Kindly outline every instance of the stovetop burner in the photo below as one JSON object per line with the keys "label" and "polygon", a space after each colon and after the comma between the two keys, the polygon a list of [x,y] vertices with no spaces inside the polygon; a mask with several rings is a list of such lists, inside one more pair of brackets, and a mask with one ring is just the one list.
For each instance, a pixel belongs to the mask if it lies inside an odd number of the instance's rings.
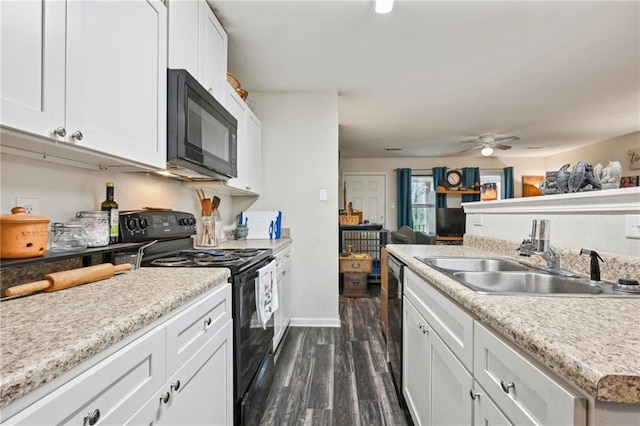
{"label": "stovetop burner", "polygon": [[159,266],[166,266],[170,267],[179,266],[183,266],[191,264],[193,262],[185,256],[175,256],[173,257],[168,257],[156,259],[150,262],[152,265]]}
{"label": "stovetop burner", "polygon": [[252,257],[258,254],[260,250],[256,249],[233,249],[231,252],[235,255],[241,257]]}

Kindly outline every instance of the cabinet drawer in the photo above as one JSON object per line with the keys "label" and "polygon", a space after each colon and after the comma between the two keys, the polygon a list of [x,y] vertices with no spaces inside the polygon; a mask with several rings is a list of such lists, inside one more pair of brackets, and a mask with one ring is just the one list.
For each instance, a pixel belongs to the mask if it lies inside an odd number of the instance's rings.
{"label": "cabinet drawer", "polygon": [[463,364],[467,370],[472,371],[473,365],[473,318],[434,288],[426,281],[407,268],[405,268],[404,280],[405,284],[405,295],[414,305],[429,324],[442,340]]}
{"label": "cabinet drawer", "polygon": [[281,250],[275,254],[276,262],[276,267],[278,274],[291,268],[291,248],[290,246]]}
{"label": "cabinet drawer", "polygon": [[346,257],[344,258],[340,258],[340,264],[339,273],[370,273],[372,270],[372,258],[352,258]]}
{"label": "cabinet drawer", "polygon": [[164,374],[165,356],[165,336],[163,328],[147,334],[73,379],[8,420],[8,424],[28,425],[63,424],[83,425],[88,423],[85,417],[99,410],[99,424],[122,424],[163,385],[166,379]]}
{"label": "cabinet drawer", "polygon": [[367,296],[367,273],[344,273],[344,281],[343,294],[346,296]]}
{"label": "cabinet drawer", "polygon": [[168,321],[166,329],[167,335],[167,376],[173,375],[178,368],[186,363],[222,326],[232,318],[231,293],[231,286],[228,282],[215,289],[213,293],[205,297],[185,310],[180,314]]}
{"label": "cabinet drawer", "polygon": [[476,322],[475,329],[474,373],[478,382],[514,424],[522,425],[529,424],[558,425],[586,425],[586,401],[536,366],[480,324]]}

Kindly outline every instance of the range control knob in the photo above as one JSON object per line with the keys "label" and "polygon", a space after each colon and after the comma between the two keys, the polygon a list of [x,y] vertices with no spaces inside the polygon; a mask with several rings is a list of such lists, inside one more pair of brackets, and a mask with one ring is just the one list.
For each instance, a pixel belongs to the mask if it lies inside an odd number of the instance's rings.
{"label": "range control knob", "polygon": [[136,225],[136,220],[132,218],[130,218],[126,220],[126,227],[130,230],[135,230],[137,226]]}
{"label": "range control knob", "polygon": [[188,225],[187,224],[187,219],[183,218],[180,218],[178,221],[179,225],[184,226]]}
{"label": "range control knob", "polygon": [[142,230],[143,229],[147,228],[148,224],[148,223],[147,219],[141,218],[140,218],[139,222],[139,226]]}
{"label": "range control knob", "polygon": [[191,226],[195,226],[196,222],[196,219],[194,217],[190,217],[188,220],[188,224]]}

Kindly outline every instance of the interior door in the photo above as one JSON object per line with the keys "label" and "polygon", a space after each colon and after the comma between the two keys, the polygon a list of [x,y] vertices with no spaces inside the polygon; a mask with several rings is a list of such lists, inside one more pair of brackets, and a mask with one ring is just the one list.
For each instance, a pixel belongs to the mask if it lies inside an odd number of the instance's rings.
{"label": "interior door", "polygon": [[363,212],[363,220],[367,220],[372,223],[376,223],[385,225],[385,207],[386,179],[385,175],[375,174],[345,174],[343,180],[343,187],[346,191],[346,203],[351,202],[354,209]]}

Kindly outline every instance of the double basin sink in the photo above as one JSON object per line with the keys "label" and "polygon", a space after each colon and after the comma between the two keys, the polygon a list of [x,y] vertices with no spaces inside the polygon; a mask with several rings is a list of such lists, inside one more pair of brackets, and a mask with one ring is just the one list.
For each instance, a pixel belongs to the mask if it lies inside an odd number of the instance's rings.
{"label": "double basin sink", "polygon": [[504,258],[441,257],[416,257],[416,259],[441,272],[472,290],[484,294],[502,294],[544,296],[597,296],[638,297],[638,295],[614,291],[610,283],[592,282],[587,278],[569,274],[565,271],[541,271],[532,266],[521,263],[515,260]]}

